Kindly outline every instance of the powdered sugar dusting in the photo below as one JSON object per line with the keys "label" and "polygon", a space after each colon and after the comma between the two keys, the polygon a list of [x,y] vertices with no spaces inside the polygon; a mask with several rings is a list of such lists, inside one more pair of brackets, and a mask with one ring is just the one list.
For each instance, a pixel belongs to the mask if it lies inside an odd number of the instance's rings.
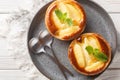
{"label": "powdered sugar dusting", "polygon": [[32,60],[30,58],[27,47],[27,36],[30,24],[33,18],[39,9],[44,5],[50,1],[51,0],[32,0],[32,7],[28,8],[26,8],[24,9],[23,7],[17,11],[16,12],[12,12],[11,16],[6,21],[8,25],[9,23],[9,27],[8,30],[4,30],[3,34],[7,32],[10,34],[7,35],[7,39],[9,43],[9,47],[8,49],[12,57],[13,55],[16,63],[16,64],[19,68],[20,69],[24,72],[25,72],[25,75],[31,80],[49,80],[46,77],[41,74],[33,64]]}

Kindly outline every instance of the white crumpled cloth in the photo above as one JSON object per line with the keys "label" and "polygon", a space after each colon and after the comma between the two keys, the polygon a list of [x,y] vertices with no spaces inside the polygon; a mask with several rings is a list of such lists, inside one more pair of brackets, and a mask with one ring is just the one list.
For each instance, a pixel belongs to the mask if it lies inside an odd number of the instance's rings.
{"label": "white crumpled cloth", "polygon": [[[10,13],[9,17],[4,21],[6,25],[3,26],[0,30],[0,36],[5,37],[7,39],[8,43],[8,51],[14,59],[16,63],[16,64],[19,68],[20,69],[24,72],[26,77],[28,77],[29,80],[49,80],[46,77],[39,72],[33,63],[29,55],[27,47],[27,36],[30,25],[30,22],[31,24],[33,18],[40,8],[49,2],[51,0],[29,0],[32,2],[27,5],[22,6],[16,11]],[[30,1],[28,0],[24,0],[28,2]]]}

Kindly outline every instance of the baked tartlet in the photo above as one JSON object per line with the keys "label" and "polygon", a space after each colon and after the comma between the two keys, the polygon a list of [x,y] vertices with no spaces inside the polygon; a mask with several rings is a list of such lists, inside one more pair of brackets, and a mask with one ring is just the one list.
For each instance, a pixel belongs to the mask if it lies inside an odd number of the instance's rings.
{"label": "baked tartlet", "polygon": [[96,75],[104,71],[109,64],[111,60],[111,50],[110,46],[106,40],[100,35],[95,33],[87,33],[83,34],[78,38],[74,40],[73,40],[68,49],[68,57],[70,61],[70,62],[75,70],[76,70],[82,74],[89,76]]}
{"label": "baked tartlet", "polygon": [[52,36],[61,40],[71,40],[79,36],[84,30],[86,22],[86,19],[85,12],[80,4],[74,0],[57,0],[53,2],[52,2],[48,8],[47,9],[45,17],[45,21],[46,27]]}

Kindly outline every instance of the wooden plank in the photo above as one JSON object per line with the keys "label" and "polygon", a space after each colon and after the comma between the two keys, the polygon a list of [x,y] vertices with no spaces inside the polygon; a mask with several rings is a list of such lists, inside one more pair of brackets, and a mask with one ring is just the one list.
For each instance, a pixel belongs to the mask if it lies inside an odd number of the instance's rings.
{"label": "wooden plank", "polygon": [[17,5],[17,0],[16,1],[14,0],[0,0],[0,13],[6,13],[10,12],[14,10],[17,10],[17,8],[19,5],[18,3]]}
{"label": "wooden plank", "polygon": [[[120,56],[119,52],[120,54],[120,41],[119,43],[120,39],[120,14],[110,14],[111,17],[115,25],[117,32],[117,36],[118,40],[117,38],[118,41],[117,46],[118,50],[116,54],[116,57],[115,60],[116,58],[115,62],[117,60],[118,61],[120,60],[119,55]],[[119,59],[119,60],[118,60],[118,59]]]}
{"label": "wooden plank", "polygon": [[107,12],[114,13],[120,13],[120,0],[91,0],[95,2],[104,8]]}
{"label": "wooden plank", "polygon": [[0,13],[4,14],[5,13],[10,13],[14,11],[18,11],[18,9],[23,9],[28,10],[32,8],[33,6],[33,2],[32,1],[34,0],[23,0],[25,1],[17,0],[0,0]]}
{"label": "wooden plank", "polygon": [[15,60],[15,59],[8,57],[0,57],[0,70],[18,70],[20,68],[16,65]]}
{"label": "wooden plank", "polygon": [[112,53],[114,54],[115,54],[115,55],[112,62],[109,67],[109,68],[113,68],[114,69],[115,68],[120,69],[120,41],[119,43],[120,39],[120,22],[119,24],[120,20],[120,14],[110,14],[111,17],[115,25],[117,32],[118,41],[117,46],[118,44],[116,53]]}
{"label": "wooden plank", "polygon": [[8,43],[6,39],[4,38],[0,38],[0,57],[9,57],[11,55],[8,50]]}
{"label": "wooden plank", "polygon": [[120,14],[109,14],[111,17],[113,21],[118,32],[120,33]]}
{"label": "wooden plank", "polygon": [[30,80],[25,76],[24,72],[23,72],[19,70],[0,70],[0,80]]}
{"label": "wooden plank", "polygon": [[4,37],[5,38],[8,34],[9,29],[10,29],[9,25],[7,23],[7,19],[9,18],[10,14],[0,14],[0,37]]}
{"label": "wooden plank", "polygon": [[[40,5],[36,3],[35,0],[23,0],[25,1],[17,0],[0,0],[0,13],[9,13],[15,11],[17,11],[19,9],[23,9],[28,10],[32,9],[33,5],[35,4],[36,5]],[[109,12],[120,12],[120,0],[113,0],[115,1],[111,0],[92,0],[102,6],[104,9],[105,7],[105,11],[106,10]],[[50,0],[46,0],[44,1],[48,1]],[[41,3],[39,1],[37,2]],[[43,2],[41,0],[40,1]]]}

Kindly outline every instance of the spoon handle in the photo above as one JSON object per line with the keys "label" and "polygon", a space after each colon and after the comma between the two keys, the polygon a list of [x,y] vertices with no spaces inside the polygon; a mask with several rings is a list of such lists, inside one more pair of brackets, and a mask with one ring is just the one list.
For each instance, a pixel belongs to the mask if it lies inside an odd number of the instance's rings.
{"label": "spoon handle", "polygon": [[66,80],[68,80],[67,77],[67,76],[64,71],[63,66],[64,65],[61,65],[57,57],[56,56],[56,55],[53,50],[52,48],[51,50],[52,52],[57,65],[58,65],[59,68],[64,76]]}
{"label": "spoon handle", "polygon": [[52,42],[49,48],[50,48],[53,54],[55,59],[56,59],[56,65],[58,63],[60,67],[62,67],[63,72],[64,70],[64,74],[66,71],[69,75],[74,76],[71,71],[66,68],[65,66],[60,63],[55,53],[54,54],[53,46],[52,46],[54,41],[54,37],[52,40]]}
{"label": "spoon handle", "polygon": [[[70,75],[73,76],[72,72],[66,68],[65,66],[64,66],[60,63],[55,53],[54,53],[54,50],[52,49],[52,47],[44,46],[46,47],[45,50],[47,52],[47,49],[51,50],[51,52],[52,52],[53,56],[52,56],[47,53],[47,55],[49,55],[50,58],[51,58],[58,66],[64,76],[66,78],[66,80],[69,80],[67,79],[67,75],[64,73],[67,72]],[[46,48],[48,48],[46,49]]]}

